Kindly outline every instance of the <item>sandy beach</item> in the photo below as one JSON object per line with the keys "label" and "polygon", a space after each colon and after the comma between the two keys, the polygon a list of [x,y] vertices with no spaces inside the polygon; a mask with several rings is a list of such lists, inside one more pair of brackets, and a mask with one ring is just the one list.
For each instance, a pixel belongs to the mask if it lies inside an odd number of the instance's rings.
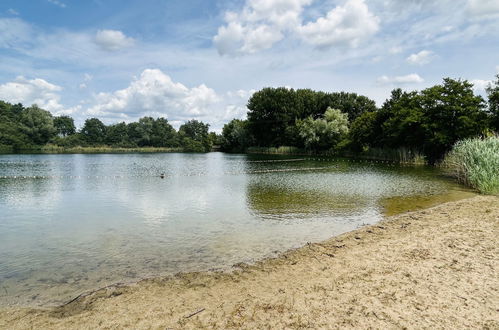
{"label": "sandy beach", "polygon": [[381,329],[422,328],[454,329],[463,328],[499,329],[499,197],[479,196],[468,199],[444,204],[432,208],[391,217],[373,226],[367,226],[320,243],[311,244],[282,254],[279,258],[265,260],[253,265],[236,265],[232,273],[198,273],[182,274],[168,278],[144,280],[134,285],[109,287],[81,297],[62,307],[46,309],[10,308],[0,310],[0,329],[118,329],[122,328],[155,329],[244,328],[248,329],[315,328],[377,328]]}

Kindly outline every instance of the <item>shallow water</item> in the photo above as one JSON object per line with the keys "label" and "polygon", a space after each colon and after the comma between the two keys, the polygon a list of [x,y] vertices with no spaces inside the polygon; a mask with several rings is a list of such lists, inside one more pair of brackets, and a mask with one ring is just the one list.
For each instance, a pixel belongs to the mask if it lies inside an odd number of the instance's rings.
{"label": "shallow water", "polygon": [[381,220],[384,214],[392,214],[470,196],[470,192],[441,175],[436,169],[424,167],[415,168],[337,159],[321,160],[287,157],[211,153],[207,154],[112,154],[90,155],[0,155],[0,305],[51,305],[63,303],[81,292],[105,286],[117,282],[131,282],[144,277],[167,275],[179,272],[229,269],[235,263],[256,261],[302,245],[309,241],[318,241]]}

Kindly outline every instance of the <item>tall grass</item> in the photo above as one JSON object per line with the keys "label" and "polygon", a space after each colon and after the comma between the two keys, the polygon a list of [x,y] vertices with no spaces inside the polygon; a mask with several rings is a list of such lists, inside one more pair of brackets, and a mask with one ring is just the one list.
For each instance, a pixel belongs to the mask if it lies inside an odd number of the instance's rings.
{"label": "tall grass", "polygon": [[64,147],[53,145],[46,145],[41,148],[38,152],[45,153],[151,153],[174,152],[183,152],[182,148],[153,147],[145,147],[130,148],[114,147],[104,146],[84,147],[80,146],[72,147]]}
{"label": "tall grass", "polygon": [[248,153],[263,154],[272,154],[293,155],[306,155],[310,154],[308,153],[304,150],[296,147],[288,146],[282,146],[278,147],[251,147],[247,148],[246,152]]}
{"label": "tall grass", "polygon": [[352,153],[344,152],[344,156],[349,157],[372,160],[379,160],[386,161],[395,162],[403,164],[416,165],[423,165],[427,164],[426,158],[423,154],[418,151],[407,148],[402,147],[397,149],[387,148],[371,148],[365,151],[358,153]]}
{"label": "tall grass", "polygon": [[451,151],[446,156],[442,164],[445,170],[451,175],[455,177],[461,182],[486,194],[499,194],[499,136],[483,138],[479,138],[467,139],[456,143]]}

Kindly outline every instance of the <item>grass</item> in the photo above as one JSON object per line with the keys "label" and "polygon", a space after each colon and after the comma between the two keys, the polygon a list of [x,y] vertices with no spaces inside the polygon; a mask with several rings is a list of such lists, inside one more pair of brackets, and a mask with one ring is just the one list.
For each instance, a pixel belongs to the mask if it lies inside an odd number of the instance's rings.
{"label": "grass", "polygon": [[456,143],[451,151],[446,156],[441,165],[447,172],[461,182],[485,194],[499,194],[499,136],[495,136],[482,139],[480,138],[467,139]]}
{"label": "grass", "polygon": [[98,146],[90,147],[84,147],[80,146],[72,147],[64,147],[53,145],[46,145],[41,148],[38,152],[45,153],[109,153],[149,153],[172,152],[180,152],[183,150],[180,148],[170,148],[148,147],[127,148],[121,147]]}

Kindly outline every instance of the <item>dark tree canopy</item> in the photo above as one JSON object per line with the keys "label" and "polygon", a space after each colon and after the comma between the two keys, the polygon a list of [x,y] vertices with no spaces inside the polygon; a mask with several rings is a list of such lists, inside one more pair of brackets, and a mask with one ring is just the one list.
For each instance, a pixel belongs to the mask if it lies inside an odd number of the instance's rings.
{"label": "dark tree canopy", "polygon": [[104,143],[106,136],[106,127],[99,119],[95,118],[91,118],[86,120],[81,130],[81,133],[86,141],[90,144],[96,145]]}
{"label": "dark tree canopy", "polygon": [[53,121],[54,125],[55,128],[58,135],[64,137],[75,134],[76,132],[76,127],[75,127],[73,118],[72,118],[68,116],[58,116],[60,117],[55,117]]}
{"label": "dark tree canopy", "polygon": [[499,134],[499,74],[498,74],[495,81],[486,89],[488,97],[489,112],[491,117],[491,127],[495,132]]}

